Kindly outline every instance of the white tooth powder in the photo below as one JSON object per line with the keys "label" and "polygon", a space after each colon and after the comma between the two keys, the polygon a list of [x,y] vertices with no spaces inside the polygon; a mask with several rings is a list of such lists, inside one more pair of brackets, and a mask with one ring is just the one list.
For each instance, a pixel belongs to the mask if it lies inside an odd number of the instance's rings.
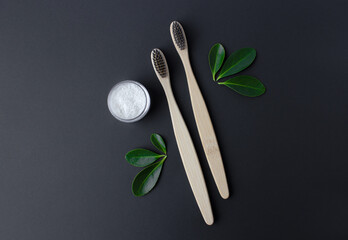
{"label": "white tooth powder", "polygon": [[128,80],[117,83],[111,90],[108,96],[108,106],[110,111],[114,117],[121,121],[126,122],[134,122],[139,120],[145,116],[149,108],[150,102],[149,94],[144,86],[137,82]]}

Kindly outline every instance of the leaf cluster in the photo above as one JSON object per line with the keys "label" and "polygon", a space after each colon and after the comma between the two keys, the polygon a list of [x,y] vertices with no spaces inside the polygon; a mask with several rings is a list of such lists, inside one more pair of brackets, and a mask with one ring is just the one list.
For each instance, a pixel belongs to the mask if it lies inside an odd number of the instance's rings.
{"label": "leaf cluster", "polygon": [[136,175],[132,183],[132,191],[135,196],[142,196],[146,194],[152,190],[156,184],[159,178],[164,162],[167,157],[167,151],[165,143],[162,137],[158,133],[153,133],[150,138],[151,142],[157,149],[164,154],[159,154],[155,152],[145,149],[135,149],[128,152],[125,156],[127,162],[136,167],[146,167]]}
{"label": "leaf cluster", "polygon": [[[253,48],[243,48],[236,51],[231,54],[224,63],[225,55],[225,50],[221,43],[216,43],[211,49],[208,56],[210,69],[211,69],[212,76],[214,81],[218,81],[222,78],[226,77],[231,76],[240,72],[250,66],[256,57],[256,50]],[[265,91],[265,87],[257,78],[247,75],[241,75],[229,79],[223,82],[218,82],[218,84],[226,86],[242,95],[250,97],[254,97],[262,95]],[[215,77],[219,71],[218,78]]]}

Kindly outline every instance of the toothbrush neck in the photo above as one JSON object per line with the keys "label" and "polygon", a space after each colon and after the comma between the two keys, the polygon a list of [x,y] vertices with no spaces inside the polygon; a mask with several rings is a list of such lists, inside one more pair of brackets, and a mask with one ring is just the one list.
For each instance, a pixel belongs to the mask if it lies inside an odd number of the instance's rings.
{"label": "toothbrush neck", "polygon": [[192,69],[189,57],[188,51],[187,50],[183,52],[180,55],[182,62],[184,67],[185,73],[188,79],[194,78]]}

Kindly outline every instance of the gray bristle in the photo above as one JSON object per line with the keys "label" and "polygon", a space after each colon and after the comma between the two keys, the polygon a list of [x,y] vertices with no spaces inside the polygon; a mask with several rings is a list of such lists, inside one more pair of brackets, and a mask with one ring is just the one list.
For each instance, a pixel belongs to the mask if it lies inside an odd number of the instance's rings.
{"label": "gray bristle", "polygon": [[186,47],[186,42],[185,38],[184,33],[180,25],[181,24],[176,21],[174,21],[172,25],[172,29],[174,37],[175,42],[178,47],[182,50],[184,50]]}
{"label": "gray bristle", "polygon": [[158,49],[154,49],[152,52],[152,57],[154,66],[158,74],[162,77],[166,77],[167,75],[167,69],[165,61],[161,53]]}

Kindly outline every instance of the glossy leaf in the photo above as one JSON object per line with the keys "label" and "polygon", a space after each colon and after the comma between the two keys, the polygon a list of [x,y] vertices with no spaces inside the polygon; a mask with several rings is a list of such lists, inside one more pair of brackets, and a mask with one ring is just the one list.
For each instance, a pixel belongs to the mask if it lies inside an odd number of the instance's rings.
{"label": "glossy leaf", "polygon": [[225,57],[225,51],[223,47],[220,43],[216,43],[211,49],[209,53],[208,60],[209,58],[209,63],[211,71],[214,80],[215,82],[216,78],[215,76],[218,71],[222,65],[223,62]]}
{"label": "glossy leaf", "polygon": [[150,138],[152,143],[157,149],[161,151],[165,154],[166,154],[166,147],[165,143],[163,139],[159,134],[155,133],[153,133]]}
{"label": "glossy leaf", "polygon": [[241,76],[237,76],[228,80],[224,82],[219,82],[219,84],[224,85],[245,96],[252,97],[260,96],[261,95],[265,92],[265,88],[263,84],[256,78],[251,76],[243,75]]}
{"label": "glossy leaf", "polygon": [[125,157],[128,162],[132,165],[138,167],[144,167],[149,165],[165,155],[161,155],[146,149],[135,149],[128,152]]}
{"label": "glossy leaf", "polygon": [[243,70],[249,66],[254,60],[256,56],[256,50],[252,48],[243,48],[236,51],[230,55],[224,64],[217,79],[218,80],[224,77],[230,76],[239,72]]}
{"label": "glossy leaf", "polygon": [[132,191],[135,196],[142,196],[146,194],[151,191],[156,184],[160,175],[162,168],[164,162],[166,157],[165,156],[162,160],[152,164],[137,174],[133,181],[132,186]]}

